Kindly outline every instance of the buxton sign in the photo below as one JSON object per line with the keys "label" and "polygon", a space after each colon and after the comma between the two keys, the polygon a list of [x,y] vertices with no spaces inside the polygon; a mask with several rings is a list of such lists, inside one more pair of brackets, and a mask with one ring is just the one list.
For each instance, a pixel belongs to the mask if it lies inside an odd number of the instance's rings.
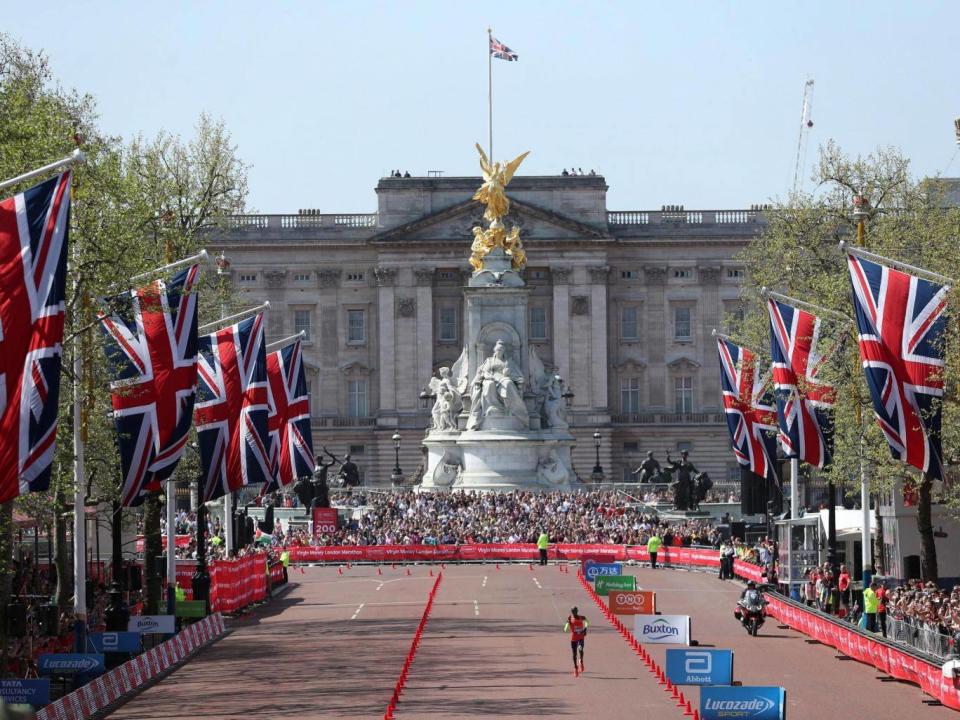
{"label": "buxton sign", "polygon": [[608,594],[608,606],[613,613],[623,615],[654,614],[656,610],[655,605],[655,595],[654,591],[641,590],[631,591],[611,590]]}
{"label": "buxton sign", "polygon": [[130,617],[128,624],[128,631],[140,633],[174,634],[175,630],[175,617],[171,615],[142,615]]}
{"label": "buxton sign", "polygon": [[636,614],[634,618],[634,635],[640,643],[677,644],[690,645],[690,616],[682,615],[666,615]]}

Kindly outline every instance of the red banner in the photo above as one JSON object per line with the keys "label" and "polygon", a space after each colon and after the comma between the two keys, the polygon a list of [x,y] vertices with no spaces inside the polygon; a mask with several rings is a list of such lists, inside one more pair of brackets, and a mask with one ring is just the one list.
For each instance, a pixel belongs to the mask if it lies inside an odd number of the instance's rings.
{"label": "red banner", "polygon": [[798,607],[773,596],[768,596],[767,612],[781,622],[825,644],[835,648],[845,655],[871,665],[895,678],[917,684],[926,693],[954,710],[960,710],[960,694],[955,679],[943,677],[941,667],[920,659],[898,649],[804,609]]}
{"label": "red banner", "polygon": [[[193,535],[175,535],[175,547],[180,548],[184,548],[189,546],[194,537]],[[137,536],[136,545],[136,553],[143,553],[145,545],[144,536]],[[166,549],[167,539],[166,535],[161,535],[161,544],[162,548]]]}
{"label": "red banner", "polygon": [[318,537],[324,534],[331,534],[335,533],[338,527],[338,512],[336,508],[318,508],[313,508],[313,536]]}
{"label": "red banner", "polygon": [[210,596],[211,611],[227,613],[237,612],[252,603],[265,600],[267,587],[266,582],[266,555],[261,552],[233,560],[220,560],[212,562],[209,567],[211,581]]}

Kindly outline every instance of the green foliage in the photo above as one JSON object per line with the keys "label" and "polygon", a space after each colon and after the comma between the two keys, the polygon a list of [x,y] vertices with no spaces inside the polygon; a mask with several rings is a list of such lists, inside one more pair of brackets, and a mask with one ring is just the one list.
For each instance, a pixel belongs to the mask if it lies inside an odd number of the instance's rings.
{"label": "green foliage", "polygon": [[[852,317],[854,310],[845,256],[838,247],[840,239],[856,245],[856,226],[852,214],[854,195],[868,198],[870,210],[864,245],[870,251],[945,275],[956,275],[960,264],[960,247],[956,241],[960,227],[960,209],[944,207],[942,184],[935,180],[916,181],[909,176],[909,162],[893,149],[880,149],[866,157],[848,158],[833,142],[821,149],[814,193],[794,196],[768,211],[769,227],[746,248],[741,256],[747,271],[744,299],[751,311],[733,331],[750,346],[769,354],[768,318],[759,289],[764,286]],[[869,396],[859,364],[855,326],[851,323],[827,322],[827,343],[840,342],[840,348],[823,370],[824,379],[837,387],[835,457],[831,473],[836,483],[850,490],[859,484],[861,457],[875,491],[893,488],[895,481],[917,483],[918,473],[901,462],[892,460],[886,443],[872,417]],[[958,429],[960,410],[956,391],[960,370],[957,354],[957,323],[948,322],[946,381],[942,440],[948,471],[960,461]],[[955,319],[958,300],[955,293],[950,296],[949,316]],[[943,491],[945,500],[956,500],[959,490],[949,487]]]}

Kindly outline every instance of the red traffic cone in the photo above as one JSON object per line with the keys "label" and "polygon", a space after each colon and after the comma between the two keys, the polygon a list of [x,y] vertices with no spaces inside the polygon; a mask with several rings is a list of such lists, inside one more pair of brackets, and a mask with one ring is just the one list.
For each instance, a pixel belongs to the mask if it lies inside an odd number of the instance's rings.
{"label": "red traffic cone", "polygon": [[350,562],[348,562],[346,563],[346,567],[349,571],[351,569],[351,565]]}
{"label": "red traffic cone", "polygon": [[693,720],[700,720],[700,718],[699,713],[697,709],[693,709]]}
{"label": "red traffic cone", "polygon": [[495,568],[498,572],[500,570],[500,566],[498,562],[495,567]]}
{"label": "red traffic cone", "polygon": [[429,576],[432,577],[433,577],[433,574],[432,567],[429,571]]}
{"label": "red traffic cone", "polygon": [[394,570],[396,569],[396,567],[395,563],[392,563],[391,565],[391,569]]}
{"label": "red traffic cone", "polygon": [[406,574],[407,576],[411,576],[411,573],[410,568],[407,568],[406,570]]}
{"label": "red traffic cone", "polygon": [[530,572],[533,572],[533,567],[532,563],[528,565]]}
{"label": "red traffic cone", "polygon": [[338,575],[343,575],[343,569],[342,567],[338,567]]}
{"label": "red traffic cone", "polygon": [[[686,700],[681,690],[678,694],[677,701],[677,706],[681,708],[681,709],[685,707],[686,703]],[[675,688],[676,690],[676,685]]]}
{"label": "red traffic cone", "polygon": [[377,574],[379,575],[382,575],[382,571],[380,566],[378,566],[377,570]]}
{"label": "red traffic cone", "polygon": [[301,574],[305,574],[305,571],[303,567],[301,566],[299,569]]}
{"label": "red traffic cone", "polygon": [[687,700],[686,703],[683,715],[686,717],[693,717],[695,712],[692,708],[691,704],[689,700]]}

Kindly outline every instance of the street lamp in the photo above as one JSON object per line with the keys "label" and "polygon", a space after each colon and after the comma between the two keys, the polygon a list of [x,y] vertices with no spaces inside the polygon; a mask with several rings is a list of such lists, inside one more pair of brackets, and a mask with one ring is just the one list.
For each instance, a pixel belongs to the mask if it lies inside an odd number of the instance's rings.
{"label": "street lamp", "polygon": [[601,435],[598,428],[596,429],[593,435],[595,450],[595,465],[592,474],[592,479],[596,482],[602,482],[603,478],[603,469],[600,463],[600,457]]}
{"label": "street lamp", "polygon": [[403,481],[402,471],[399,464],[399,453],[401,442],[401,437],[398,431],[396,431],[391,438],[393,442],[395,450],[395,464],[391,478],[394,485],[398,485]]}
{"label": "street lamp", "polygon": [[568,386],[564,388],[564,382],[561,376],[557,374],[557,378],[563,390],[561,397],[565,400],[565,405],[568,409],[572,408],[573,402],[575,395],[571,388]]}

